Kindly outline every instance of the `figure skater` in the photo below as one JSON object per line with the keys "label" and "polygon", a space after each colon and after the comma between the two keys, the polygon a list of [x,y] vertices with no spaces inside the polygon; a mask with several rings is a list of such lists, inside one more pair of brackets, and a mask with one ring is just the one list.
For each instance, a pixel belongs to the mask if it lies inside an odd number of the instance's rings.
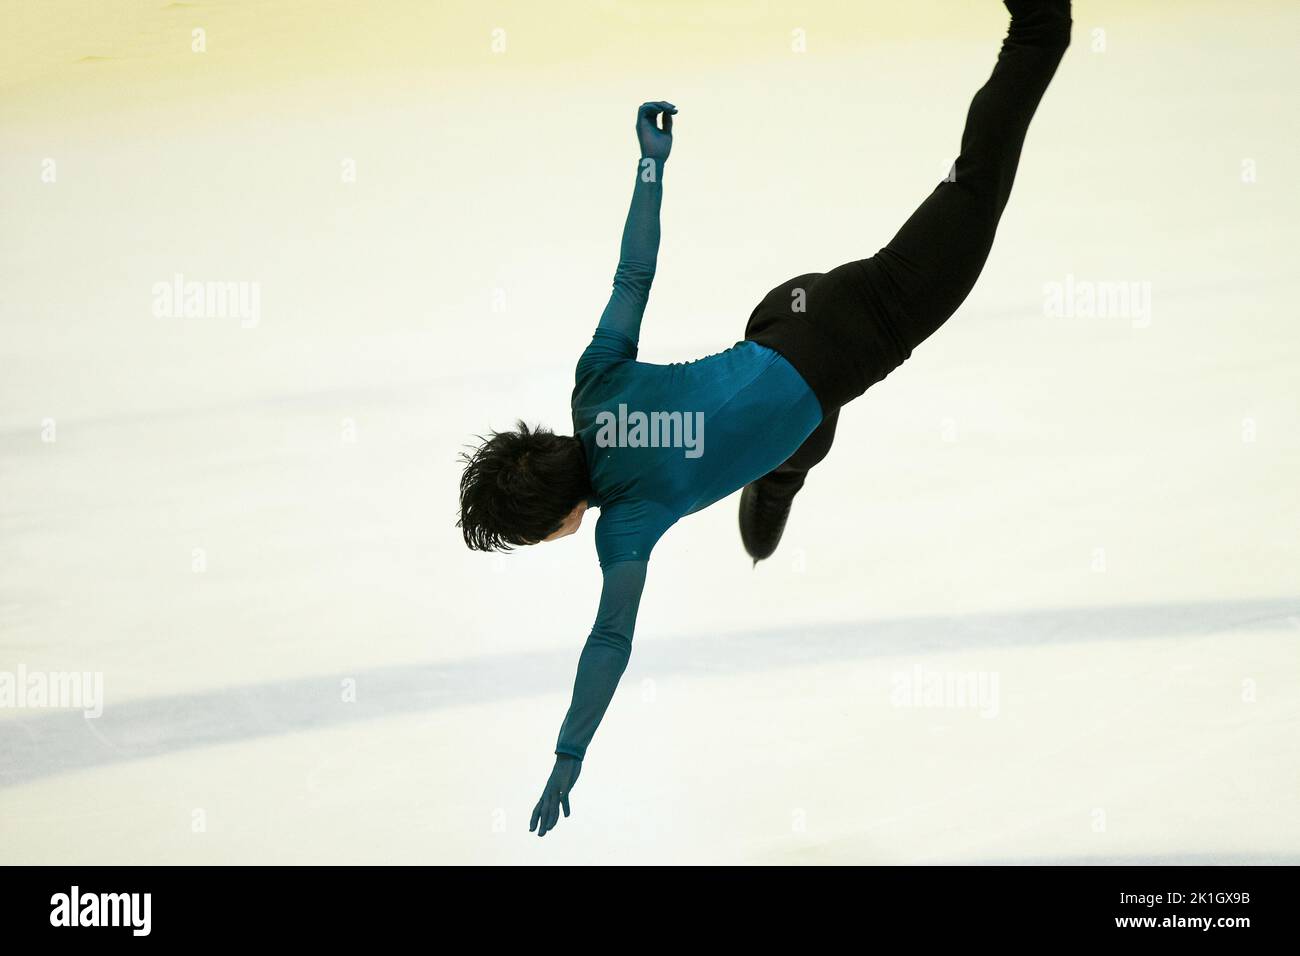
{"label": "figure skater", "polygon": [[573,436],[518,424],[516,431],[494,433],[469,455],[460,485],[460,527],[471,550],[504,550],[573,535],[589,508],[600,509],[594,540],[604,580],[596,620],[579,658],[571,705],[559,733],[554,767],[531,817],[530,829],[543,836],[570,812],[570,796],[588,747],[626,665],[648,562],[656,542],[677,521],[741,489],[739,521],[742,543],[755,564],[775,552],[797,491],[831,447],[840,408],[894,370],[959,308],[981,272],[1010,193],[1028,125],[1070,41],[1070,0],[1004,0],[1012,19],[991,76],[972,99],[955,165],[888,244],[873,256],[791,279],[771,290],[751,313],[743,340],[725,351],[692,362],[656,365],[636,361],[640,326],[656,267],[665,164],[671,151],[674,104],[662,101],[642,104],[635,123],[641,153],[610,300],[577,363],[572,400]]}

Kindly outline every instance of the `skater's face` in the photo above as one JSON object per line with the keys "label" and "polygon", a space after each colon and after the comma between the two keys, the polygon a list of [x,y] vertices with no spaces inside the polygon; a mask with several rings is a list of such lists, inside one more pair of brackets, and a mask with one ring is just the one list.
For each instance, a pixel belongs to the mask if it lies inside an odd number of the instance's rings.
{"label": "skater's face", "polygon": [[573,534],[578,530],[582,522],[583,516],[587,508],[587,501],[582,501],[567,515],[559,529],[542,540],[548,542]]}

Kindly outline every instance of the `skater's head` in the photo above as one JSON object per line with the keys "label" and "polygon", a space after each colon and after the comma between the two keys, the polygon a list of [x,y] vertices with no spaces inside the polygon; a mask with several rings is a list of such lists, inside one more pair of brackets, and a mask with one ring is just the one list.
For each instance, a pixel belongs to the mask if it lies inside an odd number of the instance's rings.
{"label": "skater's head", "polygon": [[460,483],[460,517],[458,523],[469,549],[487,551],[507,551],[516,546],[539,543],[572,534],[580,525],[592,490],[584,451],[577,437],[556,435],[541,426],[531,429],[521,420],[514,431],[493,432],[476,450],[460,455],[465,467]]}

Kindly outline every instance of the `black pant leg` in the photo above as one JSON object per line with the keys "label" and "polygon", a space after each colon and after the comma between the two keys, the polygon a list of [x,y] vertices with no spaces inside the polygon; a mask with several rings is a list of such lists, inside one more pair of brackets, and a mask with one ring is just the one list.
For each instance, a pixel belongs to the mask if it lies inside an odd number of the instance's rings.
{"label": "black pant leg", "polygon": [[945,322],[968,296],[987,259],[1001,215],[1009,199],[1028,126],[1070,40],[1070,0],[1007,0],[1013,18],[990,78],[972,98],[953,175],[938,186],[873,260],[873,272],[882,279],[892,303],[888,314],[896,327],[892,331],[907,354]]}
{"label": "black pant leg", "polygon": [[787,496],[793,495],[802,488],[809,470],[827,456],[833,442],[840,410],[836,410],[824,417],[822,422],[787,461],[762,478],[764,489],[772,493]]}
{"label": "black pant leg", "polygon": [[[1008,201],[1028,125],[1070,41],[1070,0],[1004,0],[1013,18],[991,76],[971,101],[953,176],[941,183],[911,216],[890,243],[872,258],[847,263],[814,280],[809,293],[811,321],[822,323],[839,342],[865,344],[866,356],[840,354],[838,380],[818,390],[851,399],[910,356],[911,350],[944,323],[968,295],[986,261],[1002,211]],[[808,471],[828,455],[839,419],[837,407],[787,461],[762,479],[766,489],[791,495],[803,486]],[[855,324],[863,334],[853,334]]]}

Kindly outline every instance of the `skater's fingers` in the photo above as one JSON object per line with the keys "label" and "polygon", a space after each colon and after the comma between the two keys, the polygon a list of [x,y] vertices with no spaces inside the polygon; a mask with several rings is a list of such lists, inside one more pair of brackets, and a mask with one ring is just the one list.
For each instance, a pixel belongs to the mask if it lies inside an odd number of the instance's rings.
{"label": "skater's fingers", "polygon": [[552,803],[547,821],[547,827],[548,831],[554,829],[558,823],[559,817],[559,807],[558,803]]}
{"label": "skater's fingers", "polygon": [[532,812],[529,830],[531,832],[535,831],[541,819],[542,813],[543,801],[539,800]]}
{"label": "skater's fingers", "polygon": [[676,107],[666,101],[657,101],[649,105],[654,107],[655,118],[657,121],[656,126],[661,128],[666,133],[671,133],[672,125],[672,115],[677,112]]}
{"label": "skater's fingers", "polygon": [[563,809],[564,816],[566,817],[570,816],[570,806],[568,793],[561,795],[561,805]]}
{"label": "skater's fingers", "polygon": [[638,109],[638,125],[644,123],[659,128],[659,115],[663,115],[663,128],[666,132],[671,130],[671,114],[677,112],[676,107],[665,101],[644,102]]}

